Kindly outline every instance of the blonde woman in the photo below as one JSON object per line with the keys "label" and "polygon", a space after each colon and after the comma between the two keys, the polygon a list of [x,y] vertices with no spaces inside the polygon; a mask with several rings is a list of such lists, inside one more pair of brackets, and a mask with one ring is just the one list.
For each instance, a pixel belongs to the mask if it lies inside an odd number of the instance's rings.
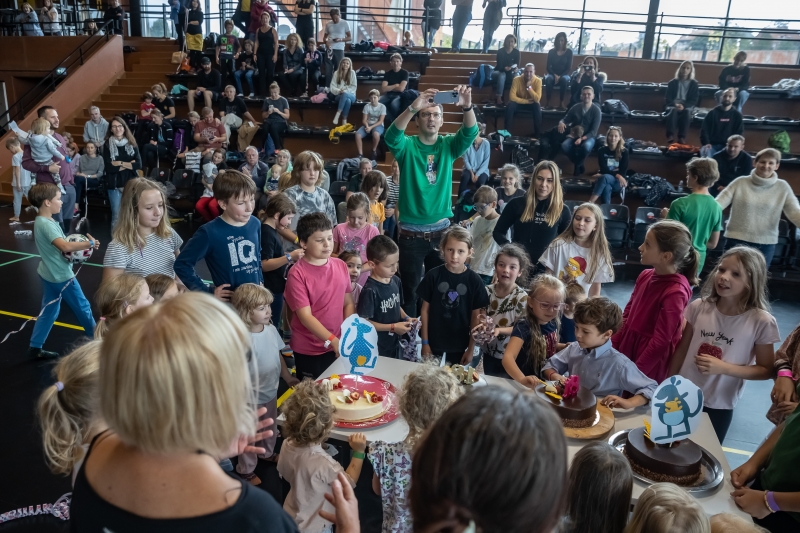
{"label": "blonde woman", "polygon": [[668,114],[666,118],[667,142],[672,143],[674,139],[674,134],[677,128],[678,142],[684,145],[693,111],[699,100],[699,86],[695,78],[695,68],[692,61],[683,61],[676,71],[675,76],[668,84],[665,97],[665,104]]}
{"label": "blonde woman", "polygon": [[169,93],[166,87],[163,83],[159,83],[151,87],[151,91],[154,97],[153,99],[153,103],[158,110],[162,112],[164,121],[165,120],[175,119],[176,114],[174,101],[168,96]]}
{"label": "blonde woman", "polygon": [[305,79],[304,52],[297,33],[290,33],[285,40],[286,45],[283,51],[283,60],[284,72],[278,75],[278,81],[281,86],[283,91],[289,96],[298,96],[305,91]]}
{"label": "blonde woman", "polygon": [[42,36],[44,35],[41,27],[39,23],[39,19],[36,13],[28,2],[24,2],[21,7],[22,12],[13,19],[21,26],[21,33],[25,36]]}
{"label": "blonde woman", "polygon": [[357,82],[356,75],[352,67],[352,62],[350,58],[346,57],[339,62],[339,66],[335,73],[333,74],[330,87],[330,93],[335,95],[338,108],[333,120],[333,124],[337,124],[341,115],[343,125],[347,124],[347,118],[352,104],[356,99]]}
{"label": "blonde woman", "polygon": [[566,230],[570,222],[570,211],[563,201],[563,193],[560,181],[560,172],[558,166],[552,161],[542,160],[534,169],[532,182],[525,197],[513,198],[507,203],[493,232],[494,239],[501,246],[509,242],[507,235],[509,228],[514,227],[514,241],[524,247],[534,262],[540,258],[545,250],[555,238]]}
{"label": "blonde woman", "polygon": [[94,437],[75,481],[71,507],[71,525],[74,531],[116,531],[169,529],[174,531],[196,529],[199,522],[208,531],[246,531],[244,524],[270,524],[270,532],[296,532],[296,526],[270,495],[222,471],[218,460],[245,452],[264,453],[264,449],[248,446],[248,441],[268,437],[272,432],[256,432],[273,421],[269,418],[257,423],[257,414],[251,404],[254,398],[245,355],[250,348],[250,336],[245,325],[230,307],[207,294],[193,292],[136,311],[110,331],[101,344],[98,400],[102,417],[112,429]]}

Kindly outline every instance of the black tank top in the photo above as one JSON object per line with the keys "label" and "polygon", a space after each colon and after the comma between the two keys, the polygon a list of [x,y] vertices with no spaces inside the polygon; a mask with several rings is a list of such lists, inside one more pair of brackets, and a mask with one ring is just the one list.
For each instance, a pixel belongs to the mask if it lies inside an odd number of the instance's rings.
{"label": "black tank top", "polygon": [[269,58],[274,57],[275,52],[274,45],[274,39],[273,34],[274,28],[272,28],[266,32],[264,32],[259,28],[257,32],[257,36],[259,47],[258,51],[258,55],[265,53]]}
{"label": "black tank top", "polygon": [[236,532],[253,533],[266,531],[280,533],[297,533],[298,529],[295,523],[269,493],[254,487],[248,483],[242,483],[242,490],[239,498],[234,505],[224,510],[211,514],[188,518],[170,519],[153,519],[140,517],[113,505],[101,498],[89,484],[84,471],[85,465],[98,438],[107,433],[105,432],[94,438],[76,478],[71,503],[70,531],[80,533],[103,533],[112,531],[116,533],[140,532],[157,533],[218,533]]}

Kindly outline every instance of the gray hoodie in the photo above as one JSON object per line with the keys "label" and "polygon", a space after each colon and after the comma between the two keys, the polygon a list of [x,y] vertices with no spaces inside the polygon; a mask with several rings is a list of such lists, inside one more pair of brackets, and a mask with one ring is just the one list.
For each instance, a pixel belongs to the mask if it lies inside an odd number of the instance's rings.
{"label": "gray hoodie", "polygon": [[91,119],[85,123],[83,138],[84,142],[97,142],[101,147],[105,140],[109,125],[106,119],[101,118],[99,123],[94,123]]}

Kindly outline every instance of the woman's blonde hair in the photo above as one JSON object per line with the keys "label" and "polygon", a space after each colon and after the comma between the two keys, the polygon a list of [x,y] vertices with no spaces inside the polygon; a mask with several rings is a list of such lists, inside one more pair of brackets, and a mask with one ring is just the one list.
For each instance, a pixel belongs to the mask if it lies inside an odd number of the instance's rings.
{"label": "woman's blonde hair", "polygon": [[770,308],[767,285],[768,281],[768,268],[763,254],[755,249],[743,246],[737,246],[724,252],[705,281],[701,291],[701,297],[705,300],[716,304],[720,298],[717,292],[715,278],[723,260],[729,257],[734,257],[739,263],[747,275],[745,282],[746,289],[742,294],[739,302],[741,313],[753,309],[758,309],[769,312]]}
{"label": "woman's blonde hair", "polygon": [[291,174],[292,179],[289,186],[300,185],[300,175],[301,171],[306,170],[308,166],[313,166],[314,168],[319,170],[319,176],[315,186],[319,187],[324,178],[323,174],[324,166],[324,162],[321,156],[315,152],[307,150],[302,152],[295,157]]}
{"label": "woman's blonde hair", "polygon": [[624,530],[624,533],[710,533],[710,526],[709,519],[702,507],[695,499],[684,490],[671,483],[655,483],[644,490],[639,498],[630,521]]}
{"label": "woman's blonde hair", "polygon": [[619,135],[619,141],[614,149],[615,159],[621,160],[622,154],[626,149],[623,134],[621,127],[617,126],[611,126],[608,130],[606,136],[606,145],[611,148],[608,144],[608,134],[612,131],[617,131]]}
{"label": "woman's blonde hair", "polygon": [[47,135],[52,125],[46,119],[42,118],[37,118],[32,121],[31,126],[31,133],[39,135]]}
{"label": "woman's blonde hair", "polygon": [[103,418],[125,443],[151,454],[206,452],[214,456],[223,456],[238,435],[255,435],[256,415],[252,406],[255,401],[245,355],[251,347],[250,334],[232,309],[209,294],[190,292],[154,306],[139,309],[113,329],[102,342],[100,372],[100,402]]}
{"label": "woman's blonde hair", "polygon": [[[528,355],[528,359],[536,374],[540,373],[545,361],[548,357],[547,350],[547,343],[545,338],[541,331],[541,326],[538,319],[533,313],[532,305],[537,305],[536,296],[541,292],[547,290],[558,292],[561,296],[563,302],[566,298],[566,294],[564,285],[557,277],[547,274],[539,274],[532,280],[528,294],[528,304],[526,307],[524,319],[527,321],[531,334],[530,347]],[[560,317],[557,316],[555,320],[556,324],[556,331],[560,331]]]}
{"label": "woman's blonde hair", "polygon": [[81,346],[60,360],[53,370],[53,376],[56,382],[45,389],[40,396],[37,407],[40,426],[42,430],[43,446],[46,460],[52,472],[59,474],[68,474],[72,472],[75,464],[81,457],[83,452],[81,446],[86,442],[97,416],[97,397],[98,389],[100,341],[94,340]]}
{"label": "woman's blonde hair", "polygon": [[104,280],[95,294],[95,303],[100,313],[100,319],[95,328],[94,339],[102,339],[116,322],[127,316],[127,308],[138,300],[146,283],[145,278],[132,274],[125,273]]}
{"label": "woman's blonde hair", "polygon": [[290,33],[286,38],[285,42],[286,46],[287,49],[291,48],[289,43],[290,39],[294,39],[295,43],[295,47],[294,48],[302,47],[301,42],[301,41],[298,34],[296,33]]}
{"label": "woman's blonde hair", "polygon": [[499,169],[498,173],[501,180],[506,173],[511,173],[516,181],[515,188],[519,189],[521,186],[521,174],[519,168],[515,165],[511,163],[508,163]]}
{"label": "woman's blonde hair", "polygon": [[767,529],[761,527],[754,524],[750,521],[746,520],[741,517],[728,513],[720,513],[710,517],[710,529],[711,533],[770,533]]}
{"label": "woman's blonde hair", "polygon": [[166,87],[163,83],[157,83],[151,87],[151,92],[156,93],[154,92],[158,92],[164,95],[169,95],[168,91]]}
{"label": "woman's blonde hair", "polygon": [[327,388],[310,380],[305,380],[295,387],[294,392],[281,404],[281,411],[285,417],[285,422],[281,429],[282,436],[291,439],[299,446],[305,446],[322,442],[326,439],[333,427],[334,422],[333,417],[336,408],[331,403]]}
{"label": "woman's blonde hair", "polygon": [[[351,73],[353,72],[352,65],[352,61],[349,57],[345,57],[340,61],[339,65],[334,74],[336,82],[340,84],[344,81],[345,82],[349,82]],[[343,66],[347,61],[347,69],[344,69]],[[345,80],[345,71],[347,73],[347,77]]]}
{"label": "woman's blonde hair", "polygon": [[688,64],[690,67],[690,71],[689,75],[687,79],[691,79],[691,80],[695,79],[695,69],[694,65],[692,61],[687,60],[682,62],[678,67],[675,73],[675,78],[680,80],[680,73],[684,66]]}
{"label": "woman's blonde hair", "polygon": [[398,405],[400,412],[407,424],[409,429],[405,442],[412,449],[420,437],[462,393],[462,388],[454,375],[445,369],[434,365],[424,363],[419,365],[411,372],[407,374],[400,392]]}
{"label": "woman's blonde hair", "polygon": [[272,293],[263,286],[252,283],[247,283],[241,285],[236,289],[231,297],[231,304],[234,308],[239,316],[248,328],[253,326],[250,315],[256,309],[261,306],[269,306],[274,300]]}
{"label": "woman's blonde hair", "polygon": [[167,216],[168,202],[164,189],[158,182],[145,178],[133,178],[126,183],[120,202],[118,221],[112,232],[112,238],[126,247],[128,253],[132,253],[135,249],[143,249],[146,242],[138,232],[138,209],[142,194],[147,191],[154,190],[159,192],[163,206],[161,219],[153,233],[161,239],[166,239],[170,237],[173,231]]}
{"label": "woman's blonde hair", "polygon": [[563,209],[563,193],[560,181],[560,171],[558,166],[554,162],[546,160],[541,160],[534,168],[532,175],[532,182],[528,189],[526,196],[526,205],[520,220],[522,222],[529,222],[534,220],[537,201],[536,194],[536,186],[535,181],[539,174],[543,170],[549,170],[553,177],[553,190],[550,195],[550,204],[545,216],[545,220],[548,226],[554,226],[560,219]]}
{"label": "woman's blonde hair", "polygon": [[583,210],[589,210],[596,221],[596,226],[589,238],[589,255],[586,267],[585,282],[592,283],[598,272],[605,266],[611,274],[612,279],[614,275],[612,254],[605,234],[603,214],[598,205],[588,202],[575,208],[569,225],[553,242],[550,246],[559,246],[575,242],[576,238],[574,227],[574,222],[577,212]]}

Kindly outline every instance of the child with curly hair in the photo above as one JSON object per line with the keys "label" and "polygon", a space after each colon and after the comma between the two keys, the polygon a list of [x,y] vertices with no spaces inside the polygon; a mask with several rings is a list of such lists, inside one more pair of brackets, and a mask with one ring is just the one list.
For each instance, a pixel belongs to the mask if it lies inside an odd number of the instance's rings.
{"label": "child with curly hair", "polygon": [[[321,445],[327,440],[333,427],[333,414],[335,409],[329,397],[327,388],[310,380],[306,380],[296,386],[293,394],[282,403],[281,410],[285,417],[281,432],[285,439],[279,457],[277,467],[278,473],[292,486],[284,501],[284,509],[296,522],[301,532],[332,532],[332,523],[319,516],[320,509],[330,512],[334,509],[324,498],[331,484],[343,470],[341,466]],[[353,452],[350,464],[345,473],[350,484],[354,487],[362,469],[366,446],[366,435],[357,432],[348,439]]]}

